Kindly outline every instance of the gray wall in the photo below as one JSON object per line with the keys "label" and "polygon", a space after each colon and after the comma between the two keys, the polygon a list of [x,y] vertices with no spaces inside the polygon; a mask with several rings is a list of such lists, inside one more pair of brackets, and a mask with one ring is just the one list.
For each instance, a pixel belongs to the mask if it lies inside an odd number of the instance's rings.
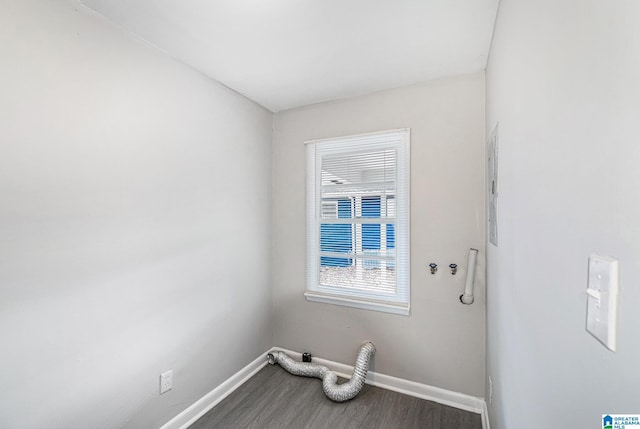
{"label": "gray wall", "polygon": [[[353,363],[360,342],[371,339],[377,346],[374,371],[477,396],[484,395],[485,338],[484,251],[480,254],[477,281],[477,302],[466,307],[457,300],[464,286],[466,255],[470,247],[484,249],[484,104],[484,73],[433,82],[429,84],[382,92],[368,96],[310,106],[275,114],[273,152],[273,269],[275,345],[298,351],[308,351],[322,357],[344,363]],[[404,127],[411,128],[411,311],[409,317],[305,301],[305,140],[341,136]],[[449,275],[447,265],[452,262],[458,263],[462,268],[456,277]],[[441,266],[436,276],[428,274],[427,264],[433,261]]]}
{"label": "gray wall", "polygon": [[[640,312],[637,307],[640,302],[640,146],[638,137],[640,133],[640,25],[640,3],[634,0],[607,2],[502,0],[487,73],[487,133],[499,122],[499,247],[488,246],[488,373],[492,378],[496,394],[490,412],[492,429],[537,428],[550,425],[574,428],[601,427],[601,413],[639,413]],[[621,270],[618,352],[609,352],[585,331],[587,257],[594,252],[620,258]]]}
{"label": "gray wall", "polygon": [[[272,345],[270,270],[267,263],[270,243],[271,113],[129,36],[71,1],[2,0],[0,19],[0,403],[0,428],[156,428],[229,377]],[[170,368],[174,369],[174,390],[158,396],[159,373]]]}

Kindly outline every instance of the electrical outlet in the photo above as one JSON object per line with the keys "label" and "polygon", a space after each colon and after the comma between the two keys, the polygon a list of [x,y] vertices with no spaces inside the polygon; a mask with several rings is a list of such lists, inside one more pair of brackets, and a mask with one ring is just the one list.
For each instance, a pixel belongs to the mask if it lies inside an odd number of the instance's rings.
{"label": "electrical outlet", "polygon": [[490,375],[488,379],[489,385],[489,403],[491,406],[493,399],[493,384],[491,376]]}
{"label": "electrical outlet", "polygon": [[173,372],[172,370],[168,370],[160,375],[160,394],[162,394],[172,389],[172,380]]}

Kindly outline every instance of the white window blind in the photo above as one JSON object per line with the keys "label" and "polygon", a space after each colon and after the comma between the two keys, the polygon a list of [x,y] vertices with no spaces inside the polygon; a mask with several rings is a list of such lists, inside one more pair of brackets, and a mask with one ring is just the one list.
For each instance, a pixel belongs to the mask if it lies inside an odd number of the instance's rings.
{"label": "white window blind", "polygon": [[410,301],[409,268],[409,129],[403,129],[361,135],[307,142],[307,289],[305,296],[310,300],[408,315]]}

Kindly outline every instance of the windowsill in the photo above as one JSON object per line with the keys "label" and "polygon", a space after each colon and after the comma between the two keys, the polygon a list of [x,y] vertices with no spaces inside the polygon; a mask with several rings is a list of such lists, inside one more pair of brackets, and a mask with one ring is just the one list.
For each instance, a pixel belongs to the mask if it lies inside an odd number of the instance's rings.
{"label": "windowsill", "polygon": [[307,301],[318,302],[363,309],[407,316],[410,314],[410,309],[409,305],[394,304],[363,300],[355,298],[345,297],[330,295],[314,292],[306,291],[304,294]]}

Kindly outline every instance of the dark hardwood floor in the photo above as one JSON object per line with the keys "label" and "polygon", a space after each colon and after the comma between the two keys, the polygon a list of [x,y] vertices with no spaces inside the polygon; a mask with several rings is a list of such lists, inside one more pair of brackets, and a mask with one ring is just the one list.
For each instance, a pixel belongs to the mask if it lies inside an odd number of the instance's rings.
{"label": "dark hardwood floor", "polygon": [[273,428],[350,429],[354,428],[383,429],[423,428],[428,429],[482,429],[480,415],[368,385],[365,386],[357,397],[344,403],[335,403],[326,398],[322,390],[321,380],[291,375],[277,365],[268,365],[255,375],[191,426],[190,429],[238,428]]}

